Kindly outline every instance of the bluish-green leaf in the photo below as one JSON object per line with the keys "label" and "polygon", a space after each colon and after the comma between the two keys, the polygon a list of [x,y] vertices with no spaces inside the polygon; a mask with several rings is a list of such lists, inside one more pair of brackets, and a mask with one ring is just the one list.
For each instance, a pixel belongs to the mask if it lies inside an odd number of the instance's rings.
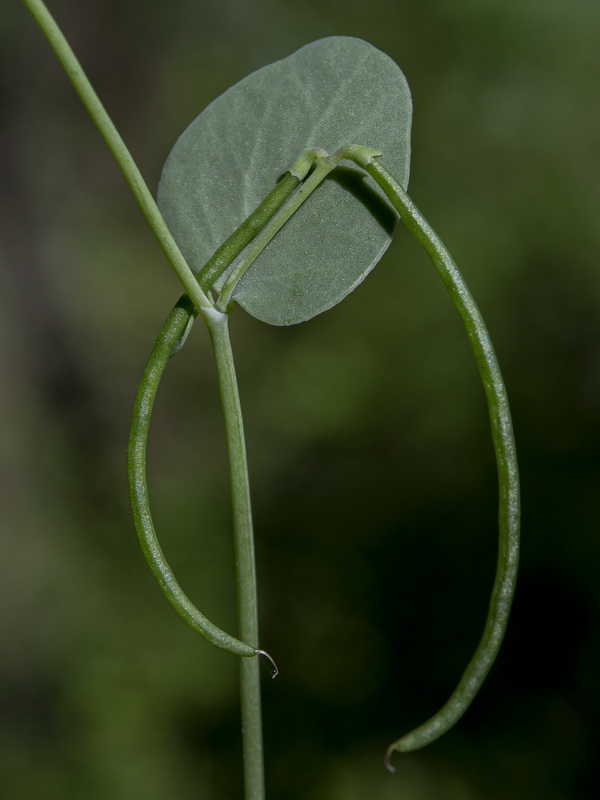
{"label": "bluish-green leaf", "polygon": [[[165,164],[159,188],[158,204],[187,261],[196,273],[233,230],[239,226],[268,193],[279,176],[309,147],[323,147],[330,153],[347,144],[365,145],[382,151],[387,168],[405,188],[408,181],[410,149],[411,100],[407,83],[398,66],[388,56],[362,40],[350,37],[332,37],[309,44],[287,58],[263,68],[243,79],[207,107],[181,135]],[[373,181],[356,167],[344,162],[322,184],[277,235],[240,280],[233,298],[253,316],[272,324],[283,325],[304,321],[336,304],[362,280],[386,250],[398,217]]]}

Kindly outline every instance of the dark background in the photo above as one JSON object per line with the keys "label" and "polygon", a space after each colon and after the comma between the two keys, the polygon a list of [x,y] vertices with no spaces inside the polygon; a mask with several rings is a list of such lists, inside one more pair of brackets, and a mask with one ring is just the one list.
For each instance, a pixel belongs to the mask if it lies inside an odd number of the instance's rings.
{"label": "dark background", "polygon": [[[598,533],[600,349],[599,189],[600,119],[600,5],[594,0],[390,1],[158,0],[52,0],[51,7],[152,188],[176,136],[209,101],[248,73],[323,35],[352,34],[369,40],[399,62],[411,85],[415,109],[410,193],[454,253],[488,322],[509,387],[518,443],[524,500],[522,566],[514,612],[502,654],[471,710],[451,733],[424,751],[398,758],[395,777],[381,766],[387,744],[432,714],[456,684],[482,629],[495,563],[496,478],[484,402],[464,333],[430,263],[403,229],[374,273],[341,305],[308,323],[289,329],[269,328],[236,311],[232,324],[247,430],[257,538],[263,644],[278,660],[282,676],[263,685],[268,795],[279,800],[543,800],[597,797],[600,566]],[[0,647],[0,793],[10,800],[149,800],[242,797],[236,661],[194,635],[163,600],[141,557],[127,504],[124,453],[132,395],[154,337],[180,290],[126,186],[50,49],[21,3],[5,0],[0,11],[0,248],[1,468]],[[228,631],[236,628],[224,439],[207,336],[200,321],[182,353],[171,363],[157,407],[148,462],[157,527],[174,570],[198,606]]]}

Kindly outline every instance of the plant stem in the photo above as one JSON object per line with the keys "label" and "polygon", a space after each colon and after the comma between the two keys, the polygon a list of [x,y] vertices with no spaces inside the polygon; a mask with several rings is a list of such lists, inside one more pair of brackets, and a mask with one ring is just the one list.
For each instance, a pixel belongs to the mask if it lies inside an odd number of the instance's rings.
{"label": "plant stem", "polygon": [[64,36],[41,0],[23,0],[50,43],[90,116],[101,134],[123,173],[144,215],[180,281],[198,309],[213,305],[201,288],[173,238],[140,172],[127,148],[98,97]]}
{"label": "plant stem", "polygon": [[[240,279],[258,256],[276,234],[336,166],[336,163],[325,154],[316,156],[314,170],[310,176],[286,204],[282,206],[248,248],[246,255],[233,269],[227,279],[219,295],[216,305],[217,310],[225,312],[229,305],[234,291]],[[326,153],[319,148],[314,150],[320,153]]]}
{"label": "plant stem", "polygon": [[[258,604],[249,481],[241,408],[228,326],[228,316],[210,308],[201,310],[210,334],[216,363],[224,419],[229,463],[233,519],[239,629],[238,634],[241,640],[258,648]],[[264,800],[264,778],[259,668],[259,658],[241,658],[240,663],[240,682],[245,795],[246,800]]]}
{"label": "plant stem", "polygon": [[[203,289],[208,291],[221,275],[241,252],[245,248],[255,239],[267,223],[289,198],[294,190],[310,171],[313,166],[326,152],[318,148],[309,148],[301,153],[294,163],[284,173],[271,191],[252,213],[228,238],[215,252],[197,275],[197,279]],[[254,257],[263,249],[275,232],[273,232]]]}
{"label": "plant stem", "polygon": [[268,195],[252,214],[228,238],[215,252],[204,267],[198,272],[197,279],[201,286],[208,290],[239,254],[259,233],[269,219],[280,208],[300,182],[301,180],[287,170]]}

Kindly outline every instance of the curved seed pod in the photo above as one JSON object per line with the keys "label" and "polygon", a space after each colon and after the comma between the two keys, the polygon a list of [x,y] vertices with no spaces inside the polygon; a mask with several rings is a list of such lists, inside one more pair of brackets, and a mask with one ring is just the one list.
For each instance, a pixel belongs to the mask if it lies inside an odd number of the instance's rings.
{"label": "curved seed pod", "polygon": [[169,358],[178,348],[195,316],[193,304],[185,295],[172,310],[159,335],[145,369],[136,395],[131,422],[127,459],[130,500],[139,541],[149,566],[167,599],[184,620],[199,634],[214,645],[240,656],[253,656],[257,654],[256,648],[235,638],[215,625],[196,608],[183,591],[176,579],[164,555],[157,538],[150,511],[146,475],[146,451],[148,432],[154,401],[159,383]]}
{"label": "curved seed pod", "polygon": [[[246,656],[263,654],[274,664],[271,657],[264,651],[255,649],[224,632],[207,619],[186,596],[177,581],[162,551],[154,527],[150,510],[146,477],[146,445],[153,406],[159,384],[168,360],[179,351],[185,341],[198,312],[188,295],[183,295],[166,320],[157,339],[137,390],[131,420],[127,459],[130,500],[137,533],[145,557],[163,592],[173,607],[193,629],[213,644],[236,654]],[[198,275],[201,286],[207,290],[238,254],[249,244],[292,193],[303,176],[295,174],[293,166],[291,171],[286,171],[278,182],[252,214],[221,244]],[[307,172],[312,161],[311,157],[305,157]],[[275,665],[274,676],[278,673]]]}
{"label": "curved seed pod", "polygon": [[438,738],[456,723],[465,712],[479,690],[497,655],[504,636],[515,589],[518,566],[520,530],[520,492],[517,460],[511,416],[506,389],[490,337],[481,314],[460,272],[445,246],[398,182],[394,180],[376,158],[368,156],[362,158],[360,151],[348,154],[367,171],[384,191],[408,228],[423,246],[439,274],[464,325],[484,388],[489,414],[498,474],[499,500],[499,541],[497,567],[486,622],[481,640],[457,687],[449,699],[436,714],[420,726],[391,744],[386,754],[385,765],[393,771],[390,761],[393,751],[404,752],[421,748]]}

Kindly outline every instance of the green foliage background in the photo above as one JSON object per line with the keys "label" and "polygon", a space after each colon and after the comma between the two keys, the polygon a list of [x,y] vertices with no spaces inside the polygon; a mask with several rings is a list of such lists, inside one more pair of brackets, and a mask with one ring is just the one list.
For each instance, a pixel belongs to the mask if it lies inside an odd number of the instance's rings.
{"label": "green foliage background", "polygon": [[[455,731],[426,750],[398,759],[396,777],[381,767],[386,744],[433,712],[453,687],[480,634],[495,557],[495,473],[483,400],[464,334],[431,266],[403,230],[373,274],[337,308],[299,327],[275,330],[236,312],[233,329],[247,428],[257,530],[263,645],[279,660],[281,677],[264,685],[268,795],[279,800],[492,800],[591,799],[598,784],[599,555],[600,297],[598,202],[600,5],[595,0],[321,1],[159,0],[53,0],[50,5],[152,187],[178,133],[208,102],[242,76],[318,37],[341,33],[363,37],[392,56],[407,74],[415,105],[410,193],[451,248],[489,322],[511,396],[521,463],[524,505],[521,583],[505,648],[479,699]],[[19,2],[8,0],[0,10],[0,260],[1,477],[0,486],[0,772],[3,797],[16,800],[240,798],[236,660],[195,637],[164,602],[141,558],[126,500],[124,453],[130,403],[154,335],[180,291],[127,189],[41,35]],[[235,626],[226,467],[214,376],[206,333],[198,321],[189,342],[171,366],[159,401],[150,452],[150,478],[157,523],[175,571],[200,607],[227,630]]]}

